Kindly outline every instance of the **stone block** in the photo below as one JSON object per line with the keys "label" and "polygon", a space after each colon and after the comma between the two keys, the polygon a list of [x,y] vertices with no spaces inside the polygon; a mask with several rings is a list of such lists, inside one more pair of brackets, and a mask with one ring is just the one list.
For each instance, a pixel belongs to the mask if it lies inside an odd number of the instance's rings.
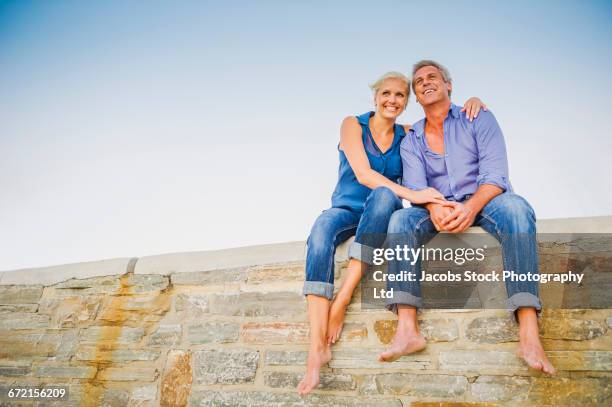
{"label": "stone block", "polygon": [[75,327],[80,323],[94,319],[99,309],[101,301],[101,297],[95,296],[85,296],[87,297],[75,296],[77,297],[55,298],[44,299],[40,302],[40,306],[38,310],[38,314],[48,315],[51,320],[51,325],[58,327]]}
{"label": "stone block", "polygon": [[309,334],[309,327],[308,323],[261,322],[254,322],[242,324],[241,333],[242,340],[247,343],[265,343],[272,344],[295,343],[305,343],[309,341],[308,332]]}
{"label": "stone block", "polygon": [[253,267],[248,270],[247,279],[247,284],[259,284],[290,281],[300,282],[304,280],[305,270],[305,262],[294,262],[292,263],[278,264],[258,266]]}
{"label": "stone block", "polygon": [[38,308],[38,304],[15,304],[11,305],[0,305],[0,315],[14,313],[33,313],[37,312]]}
{"label": "stone block", "polygon": [[144,328],[138,327],[102,326],[94,326],[82,329],[80,329],[79,338],[82,343],[88,343],[111,342],[117,344],[131,344],[140,342],[144,335]]}
{"label": "stone block", "polygon": [[172,274],[170,278],[173,285],[205,285],[224,284],[245,282],[247,275],[247,268],[243,267],[238,268],[217,270],[212,270],[196,272],[189,272]]}
{"label": "stone block", "polygon": [[99,361],[118,363],[122,363],[134,361],[153,361],[158,359],[160,355],[160,350],[138,349],[127,349],[123,348],[111,349],[105,349],[100,347],[89,345],[79,347],[76,353],[76,359],[83,361]]}
{"label": "stone block", "polygon": [[272,292],[268,293],[256,292],[241,292],[233,294],[216,294],[211,296],[210,313],[223,315],[234,316],[252,317],[261,316],[287,316],[306,313],[306,306],[304,298],[301,294],[293,292]]}
{"label": "stone block", "polygon": [[8,286],[0,286],[0,305],[25,304],[37,304],[42,295],[43,291],[43,285],[12,285]]}
{"label": "stone block", "polygon": [[164,369],[161,387],[160,406],[165,407],[186,406],[192,389],[193,374],[191,366],[191,353],[182,351],[171,351],[168,356]]}
{"label": "stone block", "polygon": [[551,362],[557,370],[574,371],[597,371],[612,372],[612,351],[548,351],[547,354]]}
{"label": "stone block", "polygon": [[[430,320],[419,320],[419,331],[431,342],[444,342],[453,341],[458,338],[458,328],[456,322],[450,319],[434,319]],[[384,344],[390,344],[395,334],[397,327],[397,320],[379,320],[374,323],[374,329],[380,342]]]}
{"label": "stone block", "polygon": [[253,382],[255,377],[259,356],[259,352],[255,351],[232,349],[224,349],[222,350],[203,350],[195,353],[193,368],[193,372],[194,382],[201,385],[222,384],[233,384]]}
{"label": "stone block", "polygon": [[29,375],[31,371],[31,367],[27,365],[0,365],[0,376],[22,376]]}
{"label": "stone block", "polygon": [[508,374],[514,372],[524,372],[529,368],[518,358],[514,352],[487,350],[450,350],[439,352],[439,358],[440,370],[451,371],[462,371],[476,372],[480,373],[484,371],[502,371]]}
{"label": "stone block", "polygon": [[177,324],[167,324],[165,325],[159,325],[155,331],[151,335],[149,339],[149,345],[160,346],[158,345],[167,346],[174,346],[180,343],[182,334],[182,329],[181,325]]}
{"label": "stone block", "polygon": [[189,325],[188,328],[187,340],[191,344],[222,343],[236,342],[239,338],[240,325],[236,323],[226,322],[208,322],[206,323]]}
{"label": "stone block", "polygon": [[607,328],[604,323],[595,320],[566,318],[542,318],[540,325],[540,331],[542,338],[550,339],[571,340],[588,340],[596,338],[603,335],[607,332]]}
{"label": "stone block", "polygon": [[135,381],[152,382],[156,380],[158,375],[157,369],[150,367],[107,367],[98,373],[97,379],[103,381]]}
{"label": "stone block", "polygon": [[271,366],[280,366],[301,365],[305,365],[307,357],[308,352],[304,351],[293,351],[267,350],[265,354],[265,364]]}
{"label": "stone block", "polygon": [[514,342],[518,341],[518,326],[516,322],[508,316],[509,317],[484,317],[476,318],[469,323],[466,329],[466,337],[470,340],[477,343],[493,343]]}
{"label": "stone block", "polygon": [[[348,391],[356,389],[356,383],[355,379],[352,375],[343,373],[322,373],[320,377],[320,383],[317,389],[326,390]],[[304,373],[290,372],[278,372],[264,372],[264,382],[266,386],[277,388],[283,388],[296,389],[299,383],[304,376]]]}
{"label": "stone block", "polygon": [[97,368],[90,366],[80,366],[58,365],[36,365],[33,369],[33,374],[38,377],[62,378],[69,379],[92,379],[96,374]]}
{"label": "stone block", "polygon": [[400,400],[387,398],[381,399],[372,398],[364,400],[359,399],[353,396],[341,396],[327,395],[312,393],[305,397],[301,397],[296,392],[286,393],[267,392],[257,391],[239,391],[225,390],[221,391],[209,390],[192,392],[189,405],[192,407],[201,406],[262,407],[280,406],[285,407],[327,407],[331,406],[344,407],[370,407],[374,405],[377,407],[402,407]]}
{"label": "stone block", "polygon": [[209,312],[209,307],[210,295],[206,294],[193,294],[181,293],[176,297],[175,304],[175,310],[184,315],[186,319],[196,318],[200,317],[204,314]]}
{"label": "stone block", "polygon": [[12,330],[33,329],[48,328],[50,324],[50,317],[46,315],[42,315],[34,313],[12,313],[8,314],[4,314],[0,319],[0,330],[5,330],[9,331]]}
{"label": "stone block", "polygon": [[328,365],[332,368],[349,369],[397,369],[418,370],[429,369],[433,366],[431,355],[423,353],[419,353],[405,356],[391,363],[383,362],[378,362],[378,356],[381,351],[374,351],[356,348],[349,350],[340,350],[332,352],[332,358]]}
{"label": "stone block", "polygon": [[458,398],[464,395],[468,388],[468,382],[465,376],[437,375],[424,374],[424,375],[396,373],[369,375],[365,377],[359,393],[364,394],[403,395],[414,397],[423,398]]}

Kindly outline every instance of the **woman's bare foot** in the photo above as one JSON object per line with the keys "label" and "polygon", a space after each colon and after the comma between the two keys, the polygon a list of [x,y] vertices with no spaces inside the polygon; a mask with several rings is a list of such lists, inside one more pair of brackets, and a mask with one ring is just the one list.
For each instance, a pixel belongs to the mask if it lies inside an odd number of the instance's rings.
{"label": "woman's bare foot", "polygon": [[555,375],[556,371],[550,361],[549,361],[541,344],[538,334],[536,332],[535,337],[532,335],[520,335],[519,347],[516,354],[521,358],[532,368],[543,372],[550,375]]}
{"label": "woman's bare foot", "polygon": [[328,320],[327,335],[327,344],[334,344],[339,338],[342,331],[346,310],[352,297],[338,293],[338,294],[331,303]]}
{"label": "woman's bare foot", "polygon": [[303,379],[302,379],[297,388],[298,394],[305,395],[309,393],[318,386],[320,379],[320,370],[322,366],[328,363],[331,359],[331,351],[328,345],[324,345],[323,347],[315,347],[310,349],[308,354],[306,372]]}
{"label": "woman's bare foot", "polygon": [[402,356],[417,352],[425,348],[426,346],[426,340],[422,335],[406,332],[398,327],[392,343],[390,347],[379,355],[378,360],[382,362],[392,362],[398,359]]}

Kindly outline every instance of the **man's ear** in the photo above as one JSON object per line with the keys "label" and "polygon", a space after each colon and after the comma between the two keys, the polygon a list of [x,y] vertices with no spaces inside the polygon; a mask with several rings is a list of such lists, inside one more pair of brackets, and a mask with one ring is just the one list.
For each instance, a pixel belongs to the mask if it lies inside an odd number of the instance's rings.
{"label": "man's ear", "polygon": [[447,88],[447,89],[449,93],[452,92],[452,83],[450,82],[446,82]]}

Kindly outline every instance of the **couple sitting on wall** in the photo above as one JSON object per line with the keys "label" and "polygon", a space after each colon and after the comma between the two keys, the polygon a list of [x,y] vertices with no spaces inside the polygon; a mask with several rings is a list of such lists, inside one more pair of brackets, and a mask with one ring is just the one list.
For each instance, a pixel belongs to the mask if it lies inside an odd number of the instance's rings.
{"label": "couple sitting on wall", "polygon": [[[353,293],[371,259],[371,252],[387,243],[391,248],[398,244],[420,247],[439,231],[459,233],[474,225],[480,226],[501,242],[504,268],[520,274],[538,272],[535,214],[528,201],[513,193],[509,180],[506,150],[502,132],[495,118],[477,98],[471,98],[462,109],[451,102],[452,81],[447,69],[435,61],[425,60],[414,65],[412,83],[401,73],[389,72],[372,84],[376,111],[345,119],[341,126],[339,179],[332,197],[332,207],[321,214],[314,223],[307,243],[306,278],[303,293],[307,296],[310,342],[306,373],[298,388],[299,394],[307,394],[318,385],[320,368],[331,359],[331,346],[340,336],[345,312]],[[556,372],[544,353],[539,337],[537,313],[541,310],[537,282],[506,282],[509,311],[514,313],[519,324],[519,356],[532,368],[552,375]],[[418,330],[417,311],[423,304],[418,280],[393,283],[393,298],[387,298],[387,308],[398,315],[398,327],[391,346],[379,355],[379,361],[388,362],[425,348],[427,342]],[[349,250],[349,262],[342,286],[334,297],[334,256],[336,247],[353,235],[355,239]],[[413,126],[396,124],[396,119],[405,110],[409,97],[411,85],[417,100],[424,109],[425,118]],[[420,262],[398,261],[389,262],[389,273],[413,272],[420,279]],[[402,198],[411,201],[412,207],[403,209]],[[388,232],[388,242],[381,241]]]}

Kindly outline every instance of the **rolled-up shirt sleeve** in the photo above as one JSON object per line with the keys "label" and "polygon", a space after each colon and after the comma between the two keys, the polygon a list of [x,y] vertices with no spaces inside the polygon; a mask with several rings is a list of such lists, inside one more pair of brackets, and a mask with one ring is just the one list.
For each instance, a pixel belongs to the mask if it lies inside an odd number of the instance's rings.
{"label": "rolled-up shirt sleeve", "polygon": [[510,190],[508,164],[506,149],[503,133],[493,114],[489,111],[481,111],[474,123],[475,136],[478,144],[479,168],[477,179],[477,185],[489,184],[497,186],[505,191]]}
{"label": "rolled-up shirt sleeve", "polygon": [[400,146],[400,152],[403,168],[402,185],[413,190],[422,190],[428,187],[425,163],[416,141],[416,136],[411,130],[404,138]]}

